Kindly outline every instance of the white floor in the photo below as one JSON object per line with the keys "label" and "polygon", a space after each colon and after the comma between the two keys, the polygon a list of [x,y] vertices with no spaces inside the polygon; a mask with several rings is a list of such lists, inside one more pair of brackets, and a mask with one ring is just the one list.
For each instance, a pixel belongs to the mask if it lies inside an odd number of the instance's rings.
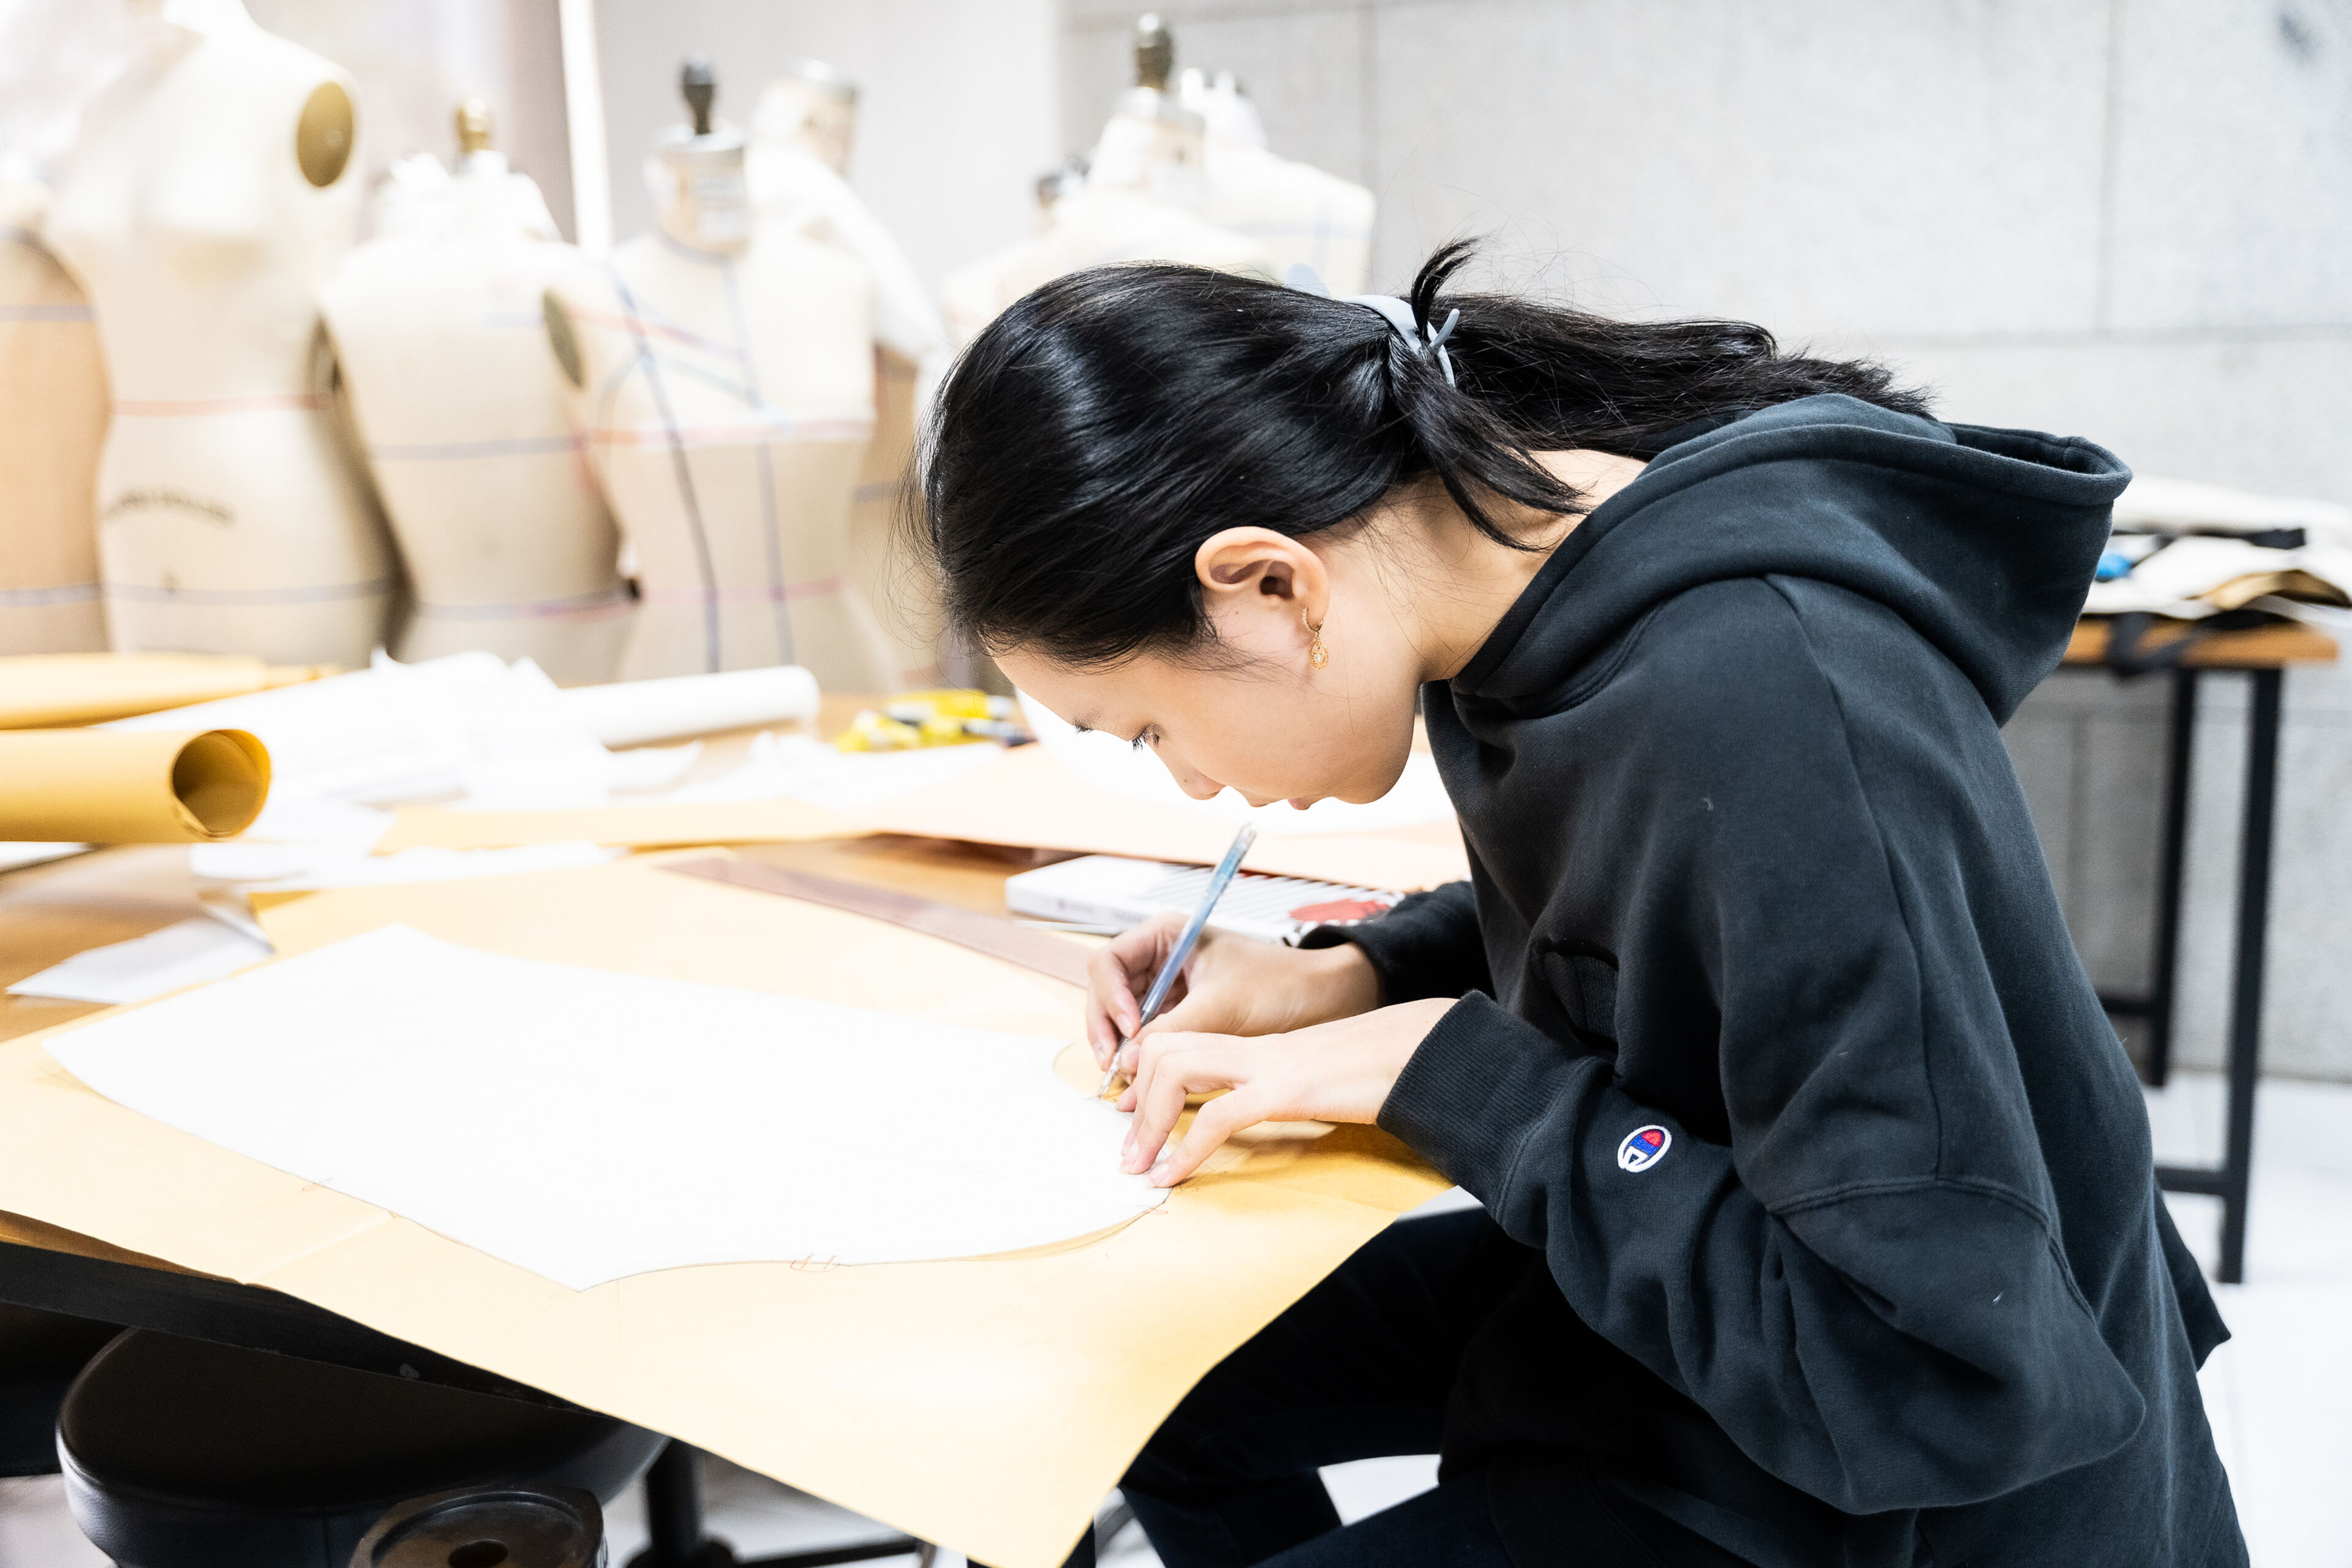
{"label": "white floor", "polygon": [[[2258,1095],[2246,1285],[2213,1288],[2234,1339],[2213,1352],[2201,1376],[2208,1415],[2231,1478],[2254,1568],[2342,1568],[2352,1557],[2352,1085],[2269,1080]],[[2221,1141],[2223,1089],[2216,1074],[2182,1074],[2165,1092],[2148,1096],[2158,1160],[2168,1163],[2217,1163]],[[2184,1237],[2211,1269],[2216,1257],[2221,1205],[2217,1199],[2174,1195],[2169,1202]]]}
{"label": "white floor", "polygon": [[[2254,1568],[2341,1568],[2352,1555],[2352,1086],[2270,1080],[2259,1096],[2247,1285],[2215,1289],[2235,1338],[2213,1355],[2202,1377],[2207,1405],[2249,1539]],[[740,1468],[712,1460],[705,1481],[710,1527],[746,1556],[837,1544],[889,1532],[881,1526]],[[106,1561],[74,1531],[56,1477],[0,1481],[0,1568],[104,1568]],[[2159,1161],[2208,1163],[2219,1158],[2222,1088],[2212,1074],[2181,1074],[2168,1090],[2147,1097]],[[1354,1521],[1433,1484],[1433,1458],[1368,1461],[1324,1472],[1343,1518]],[[2211,1268],[2220,1219],[2217,1200],[2175,1196],[2169,1201],[2184,1235]],[[645,1541],[641,1506],[633,1493],[609,1512],[613,1568],[622,1568]],[[1103,1561],[1118,1568],[1156,1568],[1158,1559],[1131,1525],[1112,1542]],[[960,1557],[941,1552],[934,1568],[962,1568]]]}

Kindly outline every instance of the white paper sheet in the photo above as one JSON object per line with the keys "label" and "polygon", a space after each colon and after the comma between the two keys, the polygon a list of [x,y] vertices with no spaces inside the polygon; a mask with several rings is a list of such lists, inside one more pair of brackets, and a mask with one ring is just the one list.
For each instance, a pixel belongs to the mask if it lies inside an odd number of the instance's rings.
{"label": "white paper sheet", "polygon": [[49,1053],[84,1083],[134,1110],[404,1216],[575,1289],[652,1269],[724,1261],[786,1260],[828,1265],[972,1257],[1061,1242],[1103,1231],[1156,1205],[1165,1194],[1116,1168],[1128,1118],[1062,1083],[1050,1068],[1059,1042],[974,1031],[759,993],[489,955],[395,925],[54,1037]]}
{"label": "white paper sheet", "polygon": [[217,979],[271,956],[270,944],[202,914],[141,937],[88,950],[6,987],[10,994],[115,1005],[141,1002],[175,989]]}

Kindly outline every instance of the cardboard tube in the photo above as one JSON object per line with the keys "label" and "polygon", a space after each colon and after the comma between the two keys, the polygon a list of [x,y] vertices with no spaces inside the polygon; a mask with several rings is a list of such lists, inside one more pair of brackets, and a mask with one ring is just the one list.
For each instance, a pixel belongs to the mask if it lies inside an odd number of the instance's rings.
{"label": "cardboard tube", "polygon": [[244,830],[257,816],[267,797],[270,777],[269,756],[259,740],[244,731],[226,730],[178,733],[88,730],[0,731],[0,839],[106,843],[195,842],[227,838]]}
{"label": "cardboard tube", "polygon": [[248,657],[159,653],[124,654],[95,653],[0,657],[0,730],[30,729],[94,723],[310,680],[334,672],[331,666],[274,666]]}

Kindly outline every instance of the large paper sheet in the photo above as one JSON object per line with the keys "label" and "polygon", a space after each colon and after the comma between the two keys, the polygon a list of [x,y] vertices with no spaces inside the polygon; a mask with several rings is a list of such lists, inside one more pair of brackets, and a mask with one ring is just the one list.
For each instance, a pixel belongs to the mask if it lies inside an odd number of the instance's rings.
{"label": "large paper sheet", "polygon": [[[0,1045],[0,1209],[94,1239],[77,1247],[126,1251],[286,1292],[386,1332],[687,1441],[1001,1568],[1056,1568],[1143,1440],[1200,1376],[1401,1213],[1444,1190],[1444,1181],[1373,1128],[1267,1129],[1244,1140],[1139,1221],[1082,1244],[1004,1258],[828,1268],[763,1263],[662,1270],[575,1292],[375,1207],[160,1124],[100,1096],[58,1067],[40,1042],[63,1042],[84,1023]],[[597,867],[486,879],[311,893],[262,911],[280,952],[303,952],[396,921],[471,947],[635,973],[768,990],[950,1024],[1069,1038],[1076,1030],[1076,989],[919,934],[804,902],[671,874],[644,857]],[[1061,1061],[1064,1080],[1087,1089],[1099,1077],[1081,1048]],[[10,1237],[41,1236],[39,1226],[0,1219]]]}
{"label": "large paper sheet", "polygon": [[392,926],[96,1024],[53,1044],[50,1054],[86,1084],[144,1115],[392,1212],[577,1290],[659,1268],[751,1260],[847,1265],[987,1256],[1069,1241],[1123,1224],[1162,1201],[1165,1193],[1116,1169],[1128,1117],[1063,1085],[1051,1067],[1064,1042],[939,1026],[821,1002],[499,956]]}

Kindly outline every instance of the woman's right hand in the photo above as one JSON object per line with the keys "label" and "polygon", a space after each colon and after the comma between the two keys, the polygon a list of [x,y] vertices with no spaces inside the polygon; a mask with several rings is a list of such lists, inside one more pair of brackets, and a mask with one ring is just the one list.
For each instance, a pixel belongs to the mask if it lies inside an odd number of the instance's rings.
{"label": "woman's right hand", "polygon": [[[1202,931],[1150,1034],[1165,1030],[1239,1036],[1285,1033],[1373,1010],[1381,1005],[1379,977],[1360,948],[1351,943],[1307,951],[1210,929]],[[1108,1068],[1115,1050],[1137,1032],[1141,1003],[1188,919],[1182,912],[1167,911],[1121,934],[1095,952],[1089,962],[1085,1027],[1098,1067]],[[1134,1051],[1122,1052],[1127,1071],[1134,1070]]]}

